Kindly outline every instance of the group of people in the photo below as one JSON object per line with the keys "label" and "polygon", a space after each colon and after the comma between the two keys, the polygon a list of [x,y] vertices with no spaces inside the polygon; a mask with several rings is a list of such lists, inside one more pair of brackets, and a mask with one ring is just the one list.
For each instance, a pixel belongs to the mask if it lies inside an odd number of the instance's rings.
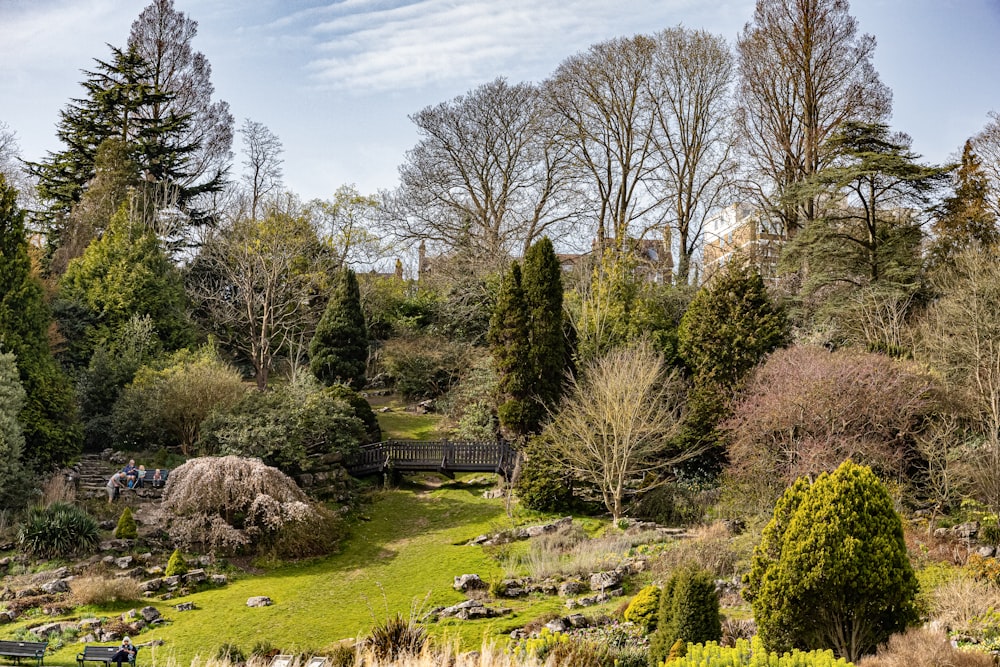
{"label": "group of people", "polygon": [[[147,472],[144,465],[135,466],[135,459],[130,459],[127,465],[120,470],[115,472],[108,481],[106,488],[108,493],[109,503],[113,502],[120,494],[121,489],[125,488],[129,489],[140,488],[144,485]],[[163,485],[163,478],[160,469],[155,469],[151,481],[152,486],[156,488]]]}

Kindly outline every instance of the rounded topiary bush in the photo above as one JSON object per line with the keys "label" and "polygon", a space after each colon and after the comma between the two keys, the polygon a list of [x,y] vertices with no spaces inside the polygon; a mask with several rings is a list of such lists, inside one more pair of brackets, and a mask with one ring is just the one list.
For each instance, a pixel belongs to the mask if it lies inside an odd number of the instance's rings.
{"label": "rounded topiary bush", "polygon": [[98,522],[84,510],[72,504],[57,502],[45,507],[37,507],[30,510],[18,531],[17,540],[20,547],[30,556],[47,558],[71,555],[82,552],[95,546],[99,542]]}
{"label": "rounded topiary bush", "polygon": [[165,571],[165,576],[176,576],[186,574],[188,571],[188,566],[179,549],[175,549],[169,559]]}
{"label": "rounded topiary bush", "polygon": [[625,621],[633,623],[642,628],[645,633],[649,633],[656,629],[660,602],[660,588],[654,584],[640,590],[631,600],[623,615]]}
{"label": "rounded topiary bush", "polygon": [[130,508],[126,507],[123,511],[118,522],[113,536],[118,539],[135,539],[138,537],[137,528],[137,524]]}

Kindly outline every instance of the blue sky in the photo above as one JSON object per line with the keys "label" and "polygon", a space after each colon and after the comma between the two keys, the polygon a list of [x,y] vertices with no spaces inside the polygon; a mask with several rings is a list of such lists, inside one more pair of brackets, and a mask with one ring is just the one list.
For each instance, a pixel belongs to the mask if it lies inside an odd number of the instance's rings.
{"label": "blue sky", "polygon": [[[285,184],[305,198],[329,197],[340,184],[355,183],[365,194],[396,185],[397,167],[418,138],[407,116],[426,106],[447,100],[501,74],[512,81],[545,79],[564,58],[604,39],[678,25],[709,30],[733,41],[753,12],[754,0],[175,0],[176,7],[200,23],[194,46],[211,60],[217,97],[228,101],[238,124],[245,117],[264,123],[285,143]],[[1000,111],[1000,0],[854,0],[850,5],[863,30],[877,37],[876,67],[894,94],[893,127],[913,135],[915,149],[932,162],[944,162],[986,123],[989,110]],[[54,132],[59,110],[80,92],[81,71],[109,53],[105,44],[124,45],[130,26],[148,0],[0,0],[0,119],[17,132],[24,158],[37,159],[58,147]]]}

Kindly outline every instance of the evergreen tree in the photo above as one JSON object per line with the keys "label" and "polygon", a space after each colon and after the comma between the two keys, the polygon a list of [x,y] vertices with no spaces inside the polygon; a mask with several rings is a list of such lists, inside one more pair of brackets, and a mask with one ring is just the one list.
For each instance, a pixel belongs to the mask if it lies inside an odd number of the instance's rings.
{"label": "evergreen tree", "polygon": [[523,295],[528,318],[528,332],[533,391],[536,404],[528,426],[530,431],[537,431],[548,410],[555,408],[562,393],[567,353],[563,328],[563,299],[562,270],[552,244],[548,238],[543,238],[531,246],[525,255],[522,282]]}
{"label": "evergreen tree", "polygon": [[103,236],[88,247],[82,256],[72,261],[60,283],[60,299],[80,304],[89,312],[92,323],[85,334],[91,345],[109,345],[113,336],[124,328],[133,317],[149,315],[154,330],[168,351],[182,348],[193,342],[193,329],[187,314],[187,299],[182,276],[165,252],[155,233],[140,220],[134,219],[128,202],[124,202],[111,220]]}
{"label": "evergreen tree", "polygon": [[536,422],[536,405],[532,399],[534,377],[531,360],[531,349],[529,337],[529,322],[522,283],[522,276],[519,264],[514,262],[504,277],[490,324],[488,339],[496,370],[499,377],[498,387],[502,402],[498,410],[501,427],[515,436],[525,436]]}
{"label": "evergreen tree", "polygon": [[81,434],[76,414],[71,386],[52,357],[47,336],[50,318],[43,299],[43,289],[32,272],[23,214],[17,207],[15,190],[7,185],[4,177],[0,174],[0,349],[16,354],[21,384],[28,398],[20,416],[25,438],[24,460],[32,468],[43,469],[69,461],[79,450]]}
{"label": "evergreen tree", "polygon": [[336,275],[328,304],[319,322],[309,347],[311,372],[324,384],[328,386],[339,382],[346,384],[359,391],[365,386],[369,341],[356,275],[351,269],[344,267]]}
{"label": "evergreen tree", "polygon": [[996,216],[989,203],[989,182],[979,158],[973,150],[971,141],[965,142],[960,165],[955,176],[955,194],[945,199],[932,228],[934,238],[930,248],[930,261],[935,265],[950,263],[953,257],[967,248],[977,245],[987,247],[996,245],[1000,240]]}
{"label": "evergreen tree", "polygon": [[754,555],[745,593],[752,603],[759,634],[769,650],[782,652],[795,648],[807,650],[832,648],[838,655],[854,662],[919,619],[915,600],[919,586],[907,555],[902,524],[887,490],[870,469],[847,460],[832,474],[823,473],[813,484],[799,482],[783,497]]}
{"label": "evergreen tree", "polygon": [[722,454],[716,426],[727,414],[729,398],[746,376],[767,354],[785,343],[787,336],[787,324],[783,310],[772,301],[760,274],[747,264],[735,261],[697,293],[682,318],[678,331],[678,350],[693,380],[682,439],[683,448],[707,448],[706,453],[687,467],[703,466],[699,472],[715,474],[720,468]]}
{"label": "evergreen tree", "polygon": [[657,629],[650,641],[650,664],[654,667],[666,660],[673,646],[679,640],[685,644],[717,641],[722,637],[718,595],[715,589],[714,579],[708,571],[688,566],[675,571],[661,592]]}
{"label": "evergreen tree", "polygon": [[21,463],[24,447],[23,431],[18,417],[26,401],[26,395],[19,379],[15,356],[10,353],[0,353],[0,506],[7,508],[17,508],[24,505],[27,494],[25,494],[26,482],[25,472]]}

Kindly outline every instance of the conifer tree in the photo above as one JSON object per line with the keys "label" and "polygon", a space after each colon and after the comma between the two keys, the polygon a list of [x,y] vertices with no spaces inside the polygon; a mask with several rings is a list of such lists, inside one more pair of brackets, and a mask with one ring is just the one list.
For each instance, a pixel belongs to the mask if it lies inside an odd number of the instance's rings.
{"label": "conifer tree", "polygon": [[24,447],[23,431],[18,417],[26,401],[26,395],[20,381],[14,354],[0,352],[0,507],[15,508],[22,506],[26,500],[24,471],[21,463]]}
{"label": "conifer tree", "polygon": [[722,634],[718,599],[713,578],[708,571],[688,566],[677,570],[666,583],[661,593],[657,629],[650,641],[650,665],[657,665],[667,659],[672,647],[678,640],[686,643],[703,643],[720,640]]}
{"label": "conifer tree", "polygon": [[491,321],[488,338],[496,370],[499,376],[498,388],[502,399],[498,414],[502,428],[516,436],[526,435],[534,423],[535,406],[532,400],[532,383],[533,377],[529,336],[529,322],[522,283],[522,276],[519,264],[514,261],[502,282]]}
{"label": "conifer tree", "polygon": [[329,386],[339,382],[346,384],[357,390],[363,389],[366,382],[366,370],[369,347],[369,339],[361,304],[359,287],[355,273],[350,268],[344,267],[336,275],[328,304],[319,322],[309,347],[311,372],[325,385]]}
{"label": "conifer tree", "polygon": [[12,352],[16,355],[21,384],[27,396],[27,401],[20,414],[25,436],[24,460],[32,468],[43,469],[66,462],[78,452],[82,434],[77,421],[71,386],[52,356],[47,336],[50,319],[43,297],[42,286],[32,272],[24,221],[24,213],[17,207],[15,190],[7,185],[4,177],[0,174],[0,350]]}
{"label": "conifer tree", "polygon": [[525,255],[522,282],[523,295],[528,318],[528,332],[533,392],[535,405],[530,416],[529,430],[536,431],[548,410],[554,408],[561,396],[567,355],[563,325],[563,298],[562,271],[551,241],[546,237],[532,244]]}
{"label": "conifer tree", "polygon": [[824,473],[812,484],[800,480],[781,499],[755,553],[744,594],[751,602],[760,635],[769,651],[831,649],[852,663],[919,619],[915,599],[919,586],[907,554],[902,524],[887,490],[870,469],[847,460],[832,474]]}
{"label": "conifer tree", "polygon": [[955,255],[977,244],[982,247],[994,246],[1000,241],[1000,231],[997,226],[996,216],[989,204],[989,183],[979,158],[974,151],[971,140],[965,142],[960,165],[956,173],[954,195],[945,199],[939,214],[932,227],[934,238],[930,250],[931,264],[938,265],[950,262]]}

